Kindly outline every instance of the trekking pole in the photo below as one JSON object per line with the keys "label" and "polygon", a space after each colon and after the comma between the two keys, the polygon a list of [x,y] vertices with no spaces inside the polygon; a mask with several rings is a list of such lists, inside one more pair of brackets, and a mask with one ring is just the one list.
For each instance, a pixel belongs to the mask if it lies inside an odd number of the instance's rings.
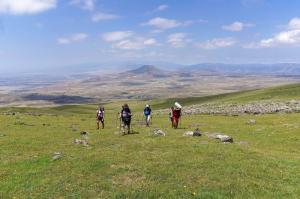
{"label": "trekking pole", "polygon": [[115,125],[118,129],[118,114],[117,114],[115,122]]}

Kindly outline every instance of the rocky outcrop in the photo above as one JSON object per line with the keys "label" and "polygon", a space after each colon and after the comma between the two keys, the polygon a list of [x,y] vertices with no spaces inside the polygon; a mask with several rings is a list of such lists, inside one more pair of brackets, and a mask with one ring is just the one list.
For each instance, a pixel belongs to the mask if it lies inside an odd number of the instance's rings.
{"label": "rocky outcrop", "polygon": [[[233,115],[252,114],[256,115],[256,114],[279,113],[285,113],[300,112],[300,101],[292,100],[291,101],[283,102],[275,102],[271,101],[257,102],[245,104],[217,104],[213,103],[194,105],[183,107],[182,111],[184,115],[200,114],[223,115]],[[160,113],[168,113],[169,110],[161,110]]]}

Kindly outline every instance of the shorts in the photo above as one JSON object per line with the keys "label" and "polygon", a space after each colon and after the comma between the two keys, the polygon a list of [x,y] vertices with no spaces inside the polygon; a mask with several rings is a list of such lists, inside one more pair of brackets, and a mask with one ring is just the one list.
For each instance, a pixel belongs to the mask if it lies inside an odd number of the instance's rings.
{"label": "shorts", "polygon": [[123,124],[129,126],[131,122],[131,118],[122,118],[122,120]]}
{"label": "shorts", "polygon": [[97,120],[103,122],[104,122],[104,118],[102,117],[98,117]]}

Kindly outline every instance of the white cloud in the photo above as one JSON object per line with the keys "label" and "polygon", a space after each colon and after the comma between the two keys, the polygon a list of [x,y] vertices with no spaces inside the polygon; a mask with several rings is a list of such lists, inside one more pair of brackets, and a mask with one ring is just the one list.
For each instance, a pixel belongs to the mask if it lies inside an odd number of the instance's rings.
{"label": "white cloud", "polygon": [[272,37],[265,39],[262,40],[258,42],[253,42],[244,46],[244,48],[264,48],[277,47],[283,45],[300,45],[300,18],[295,18],[291,19],[286,27],[287,27],[287,30],[277,33]]}
{"label": "white cloud", "polygon": [[57,0],[0,0],[0,13],[11,14],[15,15],[30,14],[34,14],[42,12],[56,7],[57,3]]}
{"label": "white cloud", "polygon": [[144,38],[140,37],[140,38],[129,39],[127,40],[123,40],[117,43],[113,44],[113,48],[116,48],[124,50],[137,50],[142,49],[148,46],[152,46],[157,44],[157,41],[153,38]]}
{"label": "white cloud", "polygon": [[145,25],[153,26],[159,29],[168,29],[175,28],[183,25],[179,22],[175,20],[169,19],[158,17],[151,19],[146,23],[142,24]]}
{"label": "white cloud", "polygon": [[194,20],[178,21],[173,19],[169,19],[160,17],[150,19],[148,22],[142,24],[142,25],[147,26],[152,26],[156,28],[157,29],[152,32],[155,33],[159,33],[164,31],[165,30],[174,28],[179,27],[184,27],[189,26],[196,23],[207,23],[208,21],[200,19],[201,20]]}
{"label": "white cloud", "polygon": [[186,37],[188,36],[184,33],[175,33],[170,35],[169,34],[167,42],[172,46],[176,48],[181,48],[185,46],[188,41]]}
{"label": "white cloud", "polygon": [[103,34],[102,33],[102,38],[104,41],[111,42],[116,41],[123,40],[133,35],[134,33],[131,31],[116,31],[112,32],[107,32]]}
{"label": "white cloud", "polygon": [[74,0],[70,1],[71,6],[72,5],[75,5],[81,8],[82,9],[86,10],[93,11],[95,7],[95,0]]}
{"label": "white cloud", "polygon": [[226,38],[218,38],[206,41],[206,42],[198,44],[197,47],[205,49],[212,49],[228,47],[235,45],[237,42],[234,38],[228,37]]}
{"label": "white cloud", "polygon": [[298,17],[291,19],[288,24],[288,28],[291,29],[300,29],[300,18],[296,18]]}
{"label": "white cloud", "polygon": [[235,22],[231,24],[222,26],[222,29],[225,30],[230,31],[234,31],[236,32],[241,31],[245,28],[248,27],[252,27],[256,25],[248,23],[247,24],[240,22],[236,21],[238,22]]}
{"label": "white cloud", "polygon": [[136,34],[132,31],[116,31],[112,32],[107,32],[103,34],[102,33],[102,38],[104,41],[112,43],[112,48],[116,49],[127,50],[135,50],[142,49],[148,46],[158,45],[156,44],[158,44],[156,40],[153,38],[147,38],[136,36]]}
{"label": "white cloud", "polygon": [[62,37],[57,39],[57,42],[60,44],[68,44],[78,42],[85,40],[88,36],[86,33],[75,33],[73,34],[68,37]]}
{"label": "white cloud", "polygon": [[120,18],[120,16],[114,14],[99,12],[95,14],[92,17],[92,21],[97,22],[101,21],[112,20]]}
{"label": "white cloud", "polygon": [[167,9],[168,7],[168,5],[162,4],[164,5],[160,5],[154,10],[157,11],[163,11]]}

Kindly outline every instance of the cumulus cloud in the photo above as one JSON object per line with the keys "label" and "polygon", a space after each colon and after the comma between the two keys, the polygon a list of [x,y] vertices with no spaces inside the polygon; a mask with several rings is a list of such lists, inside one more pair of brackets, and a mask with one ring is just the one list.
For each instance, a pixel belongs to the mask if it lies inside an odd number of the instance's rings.
{"label": "cumulus cloud", "polygon": [[85,40],[88,36],[86,33],[75,33],[67,37],[62,37],[57,39],[57,42],[60,44],[68,44],[78,42]]}
{"label": "cumulus cloud", "polygon": [[151,19],[146,23],[142,24],[144,25],[153,26],[159,29],[170,29],[175,28],[183,25],[181,24],[183,23],[181,23],[176,20],[164,18],[158,17]]}
{"label": "cumulus cloud", "polygon": [[290,45],[288,46],[295,45],[300,45],[300,18],[295,18],[291,19],[286,27],[287,27],[287,29],[281,32],[274,34],[274,36],[266,39],[264,39],[258,42],[253,42],[244,46],[246,48],[266,48],[275,47],[283,45]]}
{"label": "cumulus cloud", "polygon": [[168,5],[162,4],[164,5],[160,5],[154,10],[157,12],[166,10],[168,7]]}
{"label": "cumulus cloud", "polygon": [[212,49],[228,47],[235,45],[237,43],[236,39],[235,39],[231,37],[226,37],[228,38],[218,38],[206,41],[206,42],[201,43],[197,44],[197,47],[205,49]]}
{"label": "cumulus cloud", "polygon": [[142,49],[148,46],[152,46],[157,44],[157,41],[153,38],[145,38],[139,37],[141,38],[135,38],[131,39],[123,40],[114,44],[113,43],[113,48],[116,48],[124,50],[137,50]]}
{"label": "cumulus cloud", "polygon": [[102,38],[104,41],[111,42],[116,41],[123,40],[133,35],[134,33],[131,31],[116,31],[112,32],[107,32],[103,34],[102,33]]}
{"label": "cumulus cloud", "polygon": [[57,0],[0,0],[0,13],[16,15],[29,14],[34,14],[46,11],[47,10],[55,8],[57,4]]}
{"label": "cumulus cloud", "polygon": [[118,15],[107,13],[99,12],[95,14],[92,17],[92,21],[96,22],[103,21],[112,20],[120,18],[120,16]]}
{"label": "cumulus cloud", "polygon": [[71,6],[72,5],[75,5],[81,8],[82,9],[86,10],[93,11],[95,7],[95,0],[74,0],[70,1]]}
{"label": "cumulus cloud", "polygon": [[173,19],[169,19],[160,17],[150,19],[148,22],[141,24],[144,26],[151,26],[156,28],[157,29],[152,32],[155,33],[159,33],[165,31],[163,30],[171,29],[179,27],[184,27],[189,26],[193,24],[200,23],[206,23],[209,21],[200,19],[198,20],[194,20],[178,21]]}
{"label": "cumulus cloud", "polygon": [[112,32],[107,32],[101,35],[103,40],[112,44],[112,48],[116,49],[129,50],[136,50],[146,48],[147,46],[151,46],[156,45],[158,44],[156,40],[153,38],[147,38],[141,37],[137,35],[132,31],[116,31]]}
{"label": "cumulus cloud", "polygon": [[238,32],[238,31],[242,31],[244,28],[256,26],[254,24],[246,23],[246,24],[241,22],[237,22],[239,21],[235,22],[231,24],[227,25],[223,25],[222,28],[224,30]]}
{"label": "cumulus cloud", "polygon": [[296,18],[291,19],[288,24],[288,28],[291,29],[300,29],[300,18],[294,17]]}
{"label": "cumulus cloud", "polygon": [[172,46],[175,48],[180,48],[185,47],[186,43],[190,41],[187,38],[187,34],[183,33],[173,33],[175,34],[170,34],[168,37],[168,38],[167,42]]}

